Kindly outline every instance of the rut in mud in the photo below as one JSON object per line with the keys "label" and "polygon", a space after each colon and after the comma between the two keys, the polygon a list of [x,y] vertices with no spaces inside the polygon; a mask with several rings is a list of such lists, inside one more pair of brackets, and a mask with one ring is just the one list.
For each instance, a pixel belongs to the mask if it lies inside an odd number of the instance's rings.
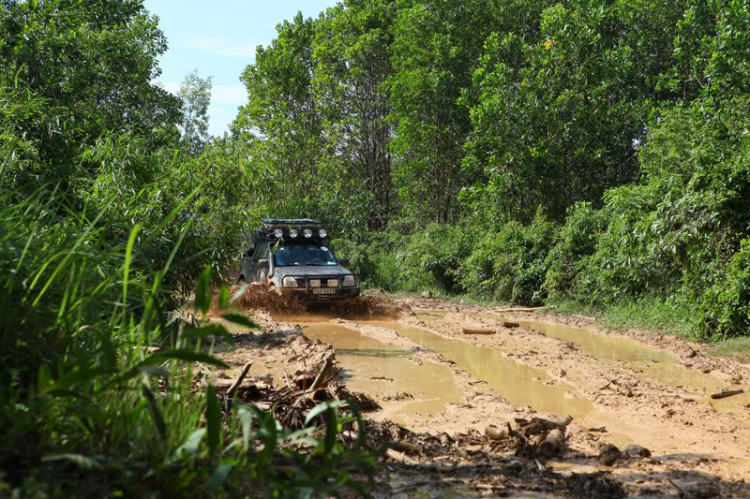
{"label": "rut in mud", "polygon": [[[586,495],[607,497],[664,494],[706,498],[718,490],[726,497],[750,497],[750,488],[743,482],[750,477],[750,396],[746,393],[722,400],[711,400],[710,393],[728,388],[747,390],[748,366],[706,356],[701,346],[670,338],[645,336],[640,331],[611,335],[579,321],[527,314],[499,315],[491,308],[460,306],[432,300],[410,299],[391,301],[383,297],[362,297],[350,310],[343,306],[320,311],[254,294],[240,302],[267,331],[295,331],[317,344],[333,346],[341,384],[375,401],[380,409],[367,415],[376,434],[390,428],[388,441],[404,442],[378,478],[378,492],[385,496],[397,493],[411,494],[429,481],[433,497],[449,490],[466,495],[511,495],[516,491],[536,490],[542,498],[560,488],[572,497]],[[564,436],[564,446],[550,455],[529,452],[538,436],[523,436],[523,421],[560,420],[569,415],[574,417]],[[251,354],[265,359],[257,374],[280,380],[289,375],[290,359],[272,348]],[[225,355],[234,367],[248,359],[241,347]],[[466,327],[492,329],[496,334],[476,336],[461,334]],[[512,435],[499,441],[485,434],[491,425]],[[519,327],[505,328],[503,322],[518,321]],[[642,455],[632,449],[648,449]]]}

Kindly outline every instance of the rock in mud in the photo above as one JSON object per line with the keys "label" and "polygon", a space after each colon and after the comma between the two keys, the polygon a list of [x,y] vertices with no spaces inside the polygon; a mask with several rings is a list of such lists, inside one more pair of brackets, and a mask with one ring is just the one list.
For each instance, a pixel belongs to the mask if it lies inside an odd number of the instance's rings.
{"label": "rock in mud", "polygon": [[612,466],[622,455],[621,451],[615,445],[609,444],[603,444],[600,448],[600,454],[599,461],[601,465],[606,466]]}
{"label": "rock in mud", "polygon": [[647,448],[634,444],[629,444],[624,450],[625,455],[632,457],[651,457],[651,452]]}

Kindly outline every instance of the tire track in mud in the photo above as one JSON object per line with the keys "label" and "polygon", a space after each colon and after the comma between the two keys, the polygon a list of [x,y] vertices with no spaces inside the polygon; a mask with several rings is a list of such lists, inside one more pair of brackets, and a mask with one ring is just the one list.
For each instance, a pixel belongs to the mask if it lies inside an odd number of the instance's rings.
{"label": "tire track in mud", "polygon": [[[674,386],[651,379],[649,370],[668,369],[669,364],[658,355],[652,359],[660,362],[632,362],[599,358],[574,343],[545,335],[524,327],[500,331],[491,337],[462,337],[457,326],[478,323],[470,314],[493,313],[492,309],[484,307],[460,307],[450,304],[437,304],[447,311],[448,321],[438,315],[417,317],[410,312],[408,299],[382,306],[384,299],[378,298],[379,306],[389,311],[385,318],[370,311],[344,314],[296,311],[290,313],[261,313],[268,327],[281,327],[280,320],[292,326],[300,322],[316,322],[315,327],[335,329],[342,326],[395,348],[409,351],[409,361],[417,365],[427,362],[449,367],[455,385],[463,393],[461,402],[448,402],[440,413],[402,411],[400,422],[414,431],[459,436],[473,431],[481,433],[489,423],[501,425],[506,421],[533,416],[537,411],[520,400],[510,403],[478,376],[471,374],[461,359],[457,362],[399,334],[398,328],[418,327],[448,340],[487,349],[509,361],[541,373],[531,382],[546,387],[572,387],[566,391],[592,403],[593,411],[574,421],[569,432],[568,451],[556,463],[552,461],[547,464],[569,475],[585,472],[606,473],[624,482],[629,493],[677,494],[669,479],[682,488],[715,484],[726,497],[750,497],[750,489],[741,482],[748,478],[750,468],[747,415],[715,410],[710,404],[701,402],[702,391],[688,386]],[[598,462],[599,446],[606,442],[622,446],[632,441],[650,448],[653,458],[618,462],[611,466],[603,466]],[[396,399],[384,400],[388,395],[383,392],[379,401],[385,410],[372,419],[385,422],[408,403]],[[658,345],[684,369],[685,346]],[[392,319],[394,310],[403,315],[397,322]],[[387,324],[377,323],[373,319],[385,319]],[[350,377],[346,382],[354,384],[355,379]],[[479,321],[479,325],[497,324]]]}

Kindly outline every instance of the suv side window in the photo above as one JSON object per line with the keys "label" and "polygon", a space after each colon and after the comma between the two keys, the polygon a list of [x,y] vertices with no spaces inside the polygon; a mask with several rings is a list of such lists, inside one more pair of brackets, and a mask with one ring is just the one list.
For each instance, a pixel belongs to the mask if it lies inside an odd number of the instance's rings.
{"label": "suv side window", "polygon": [[256,263],[262,259],[269,259],[270,254],[269,243],[267,242],[261,242],[256,246],[256,250],[253,258],[253,262]]}

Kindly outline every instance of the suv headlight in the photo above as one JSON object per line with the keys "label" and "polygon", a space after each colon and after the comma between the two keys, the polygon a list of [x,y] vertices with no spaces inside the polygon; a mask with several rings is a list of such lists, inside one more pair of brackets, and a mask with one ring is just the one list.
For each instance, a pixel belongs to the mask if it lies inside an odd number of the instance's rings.
{"label": "suv headlight", "polygon": [[357,285],[355,276],[353,275],[346,275],[343,280],[343,287],[354,287]]}
{"label": "suv headlight", "polygon": [[295,277],[284,277],[282,281],[282,287],[289,288],[296,288],[299,286]]}

